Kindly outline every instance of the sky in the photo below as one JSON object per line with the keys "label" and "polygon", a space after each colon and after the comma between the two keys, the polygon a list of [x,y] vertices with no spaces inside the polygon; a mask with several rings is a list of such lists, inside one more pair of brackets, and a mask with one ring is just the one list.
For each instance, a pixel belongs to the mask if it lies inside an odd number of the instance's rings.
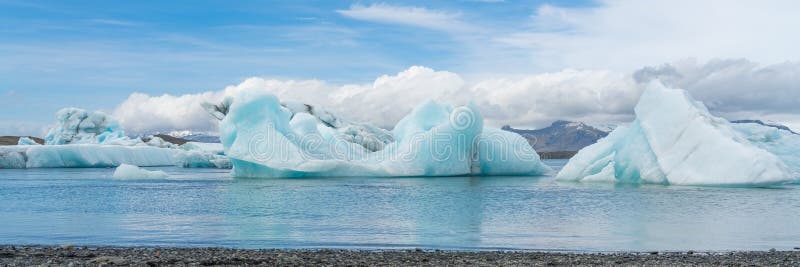
{"label": "sky", "polygon": [[761,119],[779,122],[800,130],[800,35],[799,1],[653,1],[643,0],[559,1],[468,0],[436,1],[0,1],[0,135],[42,135],[59,108],[72,107],[103,111],[117,117],[130,134],[177,130],[214,131],[216,122],[200,108],[200,103],[217,101],[240,90],[267,90],[281,97],[320,105],[352,119],[390,127],[415,105],[427,99],[458,104],[473,102],[479,106],[489,125],[510,125],[520,128],[540,128],[557,119],[578,120],[594,123],[623,123],[633,119],[633,108],[646,83],[657,78],[671,87],[683,88],[708,105],[712,113],[731,119]]}

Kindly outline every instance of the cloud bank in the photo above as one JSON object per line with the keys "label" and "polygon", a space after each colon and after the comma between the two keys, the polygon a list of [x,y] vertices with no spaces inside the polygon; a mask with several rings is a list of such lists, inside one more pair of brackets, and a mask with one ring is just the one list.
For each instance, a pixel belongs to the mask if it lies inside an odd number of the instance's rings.
{"label": "cloud bank", "polygon": [[335,84],[319,80],[288,80],[252,78],[218,91],[176,96],[171,95],[151,96],[134,92],[112,112],[130,133],[177,130],[215,131],[217,122],[199,106],[203,101],[216,102],[241,90],[264,90],[280,97],[321,106],[352,120],[371,123],[390,128],[416,105],[426,99],[458,104],[464,104],[471,101],[478,105],[489,125],[500,126],[506,124],[522,127],[542,127],[555,120],[564,119],[600,123],[619,123],[631,120],[633,109],[646,83],[653,79],[660,79],[669,85],[687,89],[698,99],[704,101],[714,113],[730,119],[756,118],[779,121],[798,128],[800,121],[800,90],[800,63],[787,63],[765,66],[743,60],[714,60],[702,63],[692,59],[650,67],[645,67],[629,74],[604,70],[566,70],[521,76],[492,78],[469,81],[455,73],[418,66],[411,67],[394,75],[379,76],[370,84]]}
{"label": "cloud bank", "polygon": [[527,28],[520,28],[491,34],[494,40],[514,48],[527,49],[534,64],[546,69],[567,66],[575,68],[596,68],[620,70],[632,70],[638,67],[689,57],[700,57],[704,59],[740,57],[772,64],[789,59],[797,60],[795,51],[800,42],[800,35],[790,33],[786,30],[800,28],[800,22],[795,14],[800,7],[800,2],[784,0],[756,1],[752,0],[734,1],[713,0],[707,1],[678,0],[670,1],[635,0],[600,0],[592,7],[563,7],[552,5],[540,5],[532,15]]}
{"label": "cloud bank", "polygon": [[737,119],[758,118],[786,124],[795,129],[800,128],[800,63],[788,62],[764,66],[760,66],[753,62],[743,59],[733,60],[712,60],[706,63],[699,63],[695,60],[685,60],[669,64],[664,64],[659,66],[642,68],[633,74],[633,78],[640,84],[656,78],[661,80],[668,85],[689,90],[695,98],[704,102],[712,112],[729,119]]}

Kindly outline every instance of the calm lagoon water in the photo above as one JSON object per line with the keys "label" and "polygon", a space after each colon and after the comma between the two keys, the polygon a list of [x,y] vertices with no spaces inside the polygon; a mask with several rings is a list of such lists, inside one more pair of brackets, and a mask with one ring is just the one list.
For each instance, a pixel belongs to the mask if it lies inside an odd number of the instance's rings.
{"label": "calm lagoon water", "polygon": [[[54,169],[0,170],[0,244],[57,244],[136,246],[216,246],[250,248],[315,248],[324,247],[382,249],[386,248],[563,250],[568,251],[725,250],[764,250],[772,248],[789,250],[800,245],[800,186],[795,185],[773,188],[734,188],[585,184],[556,182],[550,177],[350,178],[298,179],[231,179],[226,170],[166,168],[148,168],[166,170],[174,178],[151,180],[122,180],[110,178],[114,169]],[[547,160],[557,169],[564,165],[564,160]]]}

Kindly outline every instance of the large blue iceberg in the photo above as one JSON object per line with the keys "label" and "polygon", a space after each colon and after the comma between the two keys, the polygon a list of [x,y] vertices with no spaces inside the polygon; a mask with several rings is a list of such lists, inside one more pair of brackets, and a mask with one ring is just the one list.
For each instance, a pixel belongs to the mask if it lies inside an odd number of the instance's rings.
{"label": "large blue iceberg", "polygon": [[226,155],[230,158],[233,168],[232,174],[236,177],[295,177],[352,176],[390,177],[405,176],[507,175],[538,175],[551,171],[540,160],[538,155],[522,137],[513,133],[484,127],[481,113],[472,105],[455,107],[429,102],[422,103],[396,125],[391,132],[366,124],[350,122],[320,108],[291,102],[281,103],[278,98],[268,93],[253,91],[244,91],[217,107],[208,109],[220,112],[220,136]]}
{"label": "large blue iceberg", "polygon": [[629,125],[619,127],[598,142],[579,151],[557,175],[558,180],[669,184],[684,185],[765,185],[785,183],[796,179],[798,163],[796,152],[799,144],[798,138],[764,128],[770,127],[754,125],[737,126],[742,132],[736,130],[727,120],[713,116],[702,103],[694,100],[685,90],[666,88],[658,81],[650,83],[635,108],[636,119]]}

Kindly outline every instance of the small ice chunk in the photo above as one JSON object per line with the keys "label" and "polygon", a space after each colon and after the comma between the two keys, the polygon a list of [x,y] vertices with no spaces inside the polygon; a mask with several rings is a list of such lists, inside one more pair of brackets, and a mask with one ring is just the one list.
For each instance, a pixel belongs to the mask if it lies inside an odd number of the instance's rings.
{"label": "small ice chunk", "polygon": [[167,178],[170,176],[163,171],[151,171],[140,168],[134,165],[122,164],[116,168],[113,174],[113,177],[119,179],[140,179],[145,178],[150,179],[163,178]]}
{"label": "small ice chunk", "polygon": [[196,150],[199,151],[205,151],[211,153],[220,155],[224,154],[224,150],[222,144],[218,143],[213,143],[193,142],[188,142],[179,146],[180,149],[188,151]]}
{"label": "small ice chunk", "polygon": [[41,145],[30,138],[28,137],[20,137],[18,141],[18,145]]}
{"label": "small ice chunk", "polygon": [[178,145],[168,142],[157,136],[152,136],[146,143],[147,145],[162,148],[178,148]]}
{"label": "small ice chunk", "polygon": [[188,168],[214,168],[227,169],[231,168],[230,160],[225,156],[205,151],[195,150],[189,151],[178,151],[175,155],[175,165],[179,167]]}

